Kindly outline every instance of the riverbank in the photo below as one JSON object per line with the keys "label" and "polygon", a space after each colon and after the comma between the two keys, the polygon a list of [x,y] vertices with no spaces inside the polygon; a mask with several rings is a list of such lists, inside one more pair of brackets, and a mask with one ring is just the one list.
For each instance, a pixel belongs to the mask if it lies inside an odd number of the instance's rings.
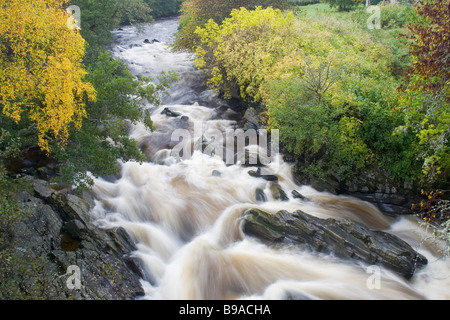
{"label": "riverbank", "polygon": [[[76,299],[274,299],[449,299],[448,280],[449,262],[440,255],[441,244],[426,238],[427,232],[412,216],[387,216],[371,204],[351,197],[318,191],[307,184],[299,184],[294,177],[292,163],[284,161],[281,154],[264,167],[271,174],[262,176],[261,167],[226,163],[224,159],[204,150],[211,145],[212,135],[223,135],[228,129],[255,128],[253,115],[248,113],[243,122],[233,106],[204,86],[204,76],[194,68],[191,55],[171,52],[167,42],[178,27],[177,19],[165,19],[144,28],[143,34],[131,26],[115,31],[116,43],[111,50],[116,57],[125,61],[136,76],[154,74],[169,67],[179,73],[180,81],[169,90],[170,96],[164,98],[164,105],[145,105],[153,121],[154,131],[138,122],[129,125],[130,135],[145,153],[147,161],[118,161],[120,174],[94,179],[93,197],[78,195],[67,189],[61,190],[39,179],[29,178],[30,190],[18,193],[22,208],[32,208],[31,215],[14,230],[14,251],[22,258],[36,259],[46,263],[30,271],[51,283],[44,290],[36,291],[37,296]],[[262,212],[275,218],[278,212],[302,212],[307,222],[304,230],[315,230],[310,243],[292,243],[293,233],[280,229],[273,233],[276,239],[267,244],[260,235],[250,231],[248,212]],[[363,238],[362,244],[370,247],[371,231],[382,235],[384,249],[395,243],[407,243],[408,258],[420,257],[420,264],[399,273],[371,258],[370,250],[364,254],[367,259],[352,259],[363,251],[350,246],[358,242],[355,238]],[[172,139],[172,133],[180,129],[188,134],[186,143],[199,147],[186,159],[172,152],[178,141]],[[379,287],[371,287],[368,281],[373,274],[367,270],[378,270]],[[350,233],[336,242],[333,234],[337,230]],[[81,276],[81,290],[70,291],[77,284],[77,269]],[[282,219],[286,227],[295,219],[287,214]],[[272,224],[262,223],[270,232],[275,228]],[[353,232],[368,229],[366,234]],[[18,283],[24,279],[10,277]],[[256,150],[252,144],[248,150]],[[263,230],[263,235],[272,234]]]}
{"label": "riverbank", "polygon": [[81,195],[75,193],[69,188],[60,189],[46,181],[30,176],[22,176],[20,183],[29,186],[17,194],[18,208],[23,215],[20,219],[6,228],[2,234],[2,277],[3,299],[36,300],[134,300],[145,293],[140,282],[143,276],[140,265],[133,255],[136,248],[135,242],[124,229],[99,229],[90,213],[94,206],[94,200],[90,194],[86,192]]}

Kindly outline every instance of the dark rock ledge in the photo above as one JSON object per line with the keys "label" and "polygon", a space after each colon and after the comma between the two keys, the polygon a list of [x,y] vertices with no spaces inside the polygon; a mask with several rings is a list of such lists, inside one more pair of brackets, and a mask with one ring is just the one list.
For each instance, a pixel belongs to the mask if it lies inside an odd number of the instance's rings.
{"label": "dark rock ledge", "polygon": [[[19,283],[21,292],[36,292],[37,283],[40,288],[39,293],[31,295],[30,299],[41,299],[54,300],[65,299],[88,300],[133,300],[144,294],[140,281],[143,277],[143,273],[138,261],[132,256],[132,252],[136,250],[135,243],[128,233],[122,228],[106,230],[96,228],[90,215],[90,211],[94,204],[89,195],[79,196],[74,194],[68,189],[58,191],[53,189],[47,181],[36,179],[28,175],[26,179],[32,187],[27,191],[23,191],[18,194],[21,208],[28,213],[27,217],[13,227],[10,245],[22,261],[29,261],[38,266],[31,269],[38,272],[20,275],[20,279],[14,282]],[[68,273],[70,265],[80,269],[80,288],[70,286],[76,284],[73,276],[77,276],[72,272]]]}
{"label": "dark rock ledge", "polygon": [[427,264],[427,259],[418,253],[407,243],[394,235],[381,231],[373,231],[361,224],[350,220],[338,221],[334,219],[321,219],[307,214],[299,210],[292,213],[280,211],[274,215],[257,209],[249,209],[243,213],[243,230],[245,234],[255,237],[270,245],[287,245],[302,246],[317,252],[332,254],[338,258],[351,259],[371,265],[375,264],[380,265],[395,272],[408,279],[412,277],[416,269]]}
{"label": "dark rock ledge", "polygon": [[337,174],[332,174],[323,181],[317,178],[310,177],[304,173],[305,169],[304,165],[298,163],[289,154],[286,159],[295,163],[293,173],[296,183],[300,185],[308,185],[319,191],[324,191],[339,195],[348,195],[373,204],[381,211],[387,215],[393,216],[405,214],[413,214],[411,208],[412,204],[420,202],[420,189],[405,181],[393,181],[386,172],[384,172],[378,168],[373,168],[361,173],[349,180],[343,181]]}

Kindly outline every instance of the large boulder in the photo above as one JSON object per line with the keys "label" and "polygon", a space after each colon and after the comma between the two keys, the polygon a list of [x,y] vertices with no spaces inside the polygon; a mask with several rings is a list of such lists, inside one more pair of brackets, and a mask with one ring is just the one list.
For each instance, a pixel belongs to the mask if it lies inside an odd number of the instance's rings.
{"label": "large boulder", "polygon": [[271,214],[257,209],[249,209],[243,213],[243,230],[245,234],[253,236],[270,245],[288,245],[301,246],[317,252],[330,253],[339,258],[350,259],[361,261],[370,265],[377,264],[385,267],[403,276],[408,279],[412,277],[417,268],[427,263],[426,258],[419,254],[407,243],[394,235],[381,231],[374,231],[359,223],[349,220],[321,219],[307,214],[299,210],[292,213],[285,211],[280,211],[275,214]]}

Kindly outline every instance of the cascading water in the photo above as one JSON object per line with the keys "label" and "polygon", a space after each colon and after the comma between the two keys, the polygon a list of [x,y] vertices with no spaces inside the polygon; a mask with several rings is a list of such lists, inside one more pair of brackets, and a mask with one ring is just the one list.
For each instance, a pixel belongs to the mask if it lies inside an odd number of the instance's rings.
{"label": "cascading water", "polygon": [[[165,98],[163,106],[149,106],[156,131],[148,132],[143,125],[134,125],[130,133],[137,141],[150,160],[145,163],[123,162],[121,177],[112,182],[102,179],[96,180],[94,191],[98,202],[93,212],[100,226],[121,226],[136,238],[138,250],[134,253],[142,263],[146,276],[142,281],[146,294],[144,299],[282,299],[290,298],[331,299],[450,299],[450,261],[440,257],[438,244],[424,240],[426,233],[414,217],[404,217],[394,221],[369,204],[353,198],[321,193],[307,186],[298,186],[293,180],[290,166],[279,157],[275,167],[269,164],[267,168],[279,177],[279,183],[288,196],[294,190],[299,191],[311,201],[290,197],[288,201],[276,201],[269,190],[270,182],[248,174],[249,167],[228,164],[219,156],[209,156],[195,150],[191,157],[181,159],[170,151],[178,141],[172,141],[171,136],[175,129],[184,129],[191,133],[192,141],[184,142],[194,145],[209,131],[222,132],[239,126],[239,119],[234,111],[204,86],[204,78],[193,66],[193,57],[186,53],[172,53],[167,45],[178,26],[177,18],[169,18],[146,26],[138,32],[135,27],[127,27],[114,32],[117,43],[112,50],[116,57],[128,63],[133,73],[156,77],[162,71],[176,70],[182,79],[172,87],[170,96]],[[272,248],[242,234],[240,215],[248,208],[259,208],[267,212],[300,210],[321,218],[352,219],[363,223],[369,227],[393,233],[406,241],[429,260],[428,265],[407,280],[390,271],[382,269],[380,286],[372,289],[368,284],[367,266],[344,261],[331,256],[293,248]],[[256,189],[263,190],[267,201],[262,203],[256,199]],[[162,111],[167,107],[179,116],[170,117]],[[202,130],[195,130],[201,124]]]}

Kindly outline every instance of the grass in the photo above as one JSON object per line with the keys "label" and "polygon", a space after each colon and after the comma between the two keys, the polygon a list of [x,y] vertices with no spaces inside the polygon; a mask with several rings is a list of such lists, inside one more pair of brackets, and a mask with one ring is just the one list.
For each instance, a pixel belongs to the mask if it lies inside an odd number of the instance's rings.
{"label": "grass", "polygon": [[329,4],[323,3],[317,3],[319,4],[315,4],[303,6],[299,6],[298,9],[302,12],[303,12],[307,15],[314,15],[320,13],[338,12],[336,8],[331,8]]}
{"label": "grass", "polygon": [[[337,16],[346,16],[353,11],[345,12],[340,12],[337,7],[333,8],[327,3],[317,3],[319,4],[314,4],[303,6],[297,6],[298,13],[297,14],[301,15],[303,14],[309,16],[321,14],[331,14]],[[361,6],[355,7],[356,8],[352,11],[358,10],[364,8],[364,5],[359,5]]]}

